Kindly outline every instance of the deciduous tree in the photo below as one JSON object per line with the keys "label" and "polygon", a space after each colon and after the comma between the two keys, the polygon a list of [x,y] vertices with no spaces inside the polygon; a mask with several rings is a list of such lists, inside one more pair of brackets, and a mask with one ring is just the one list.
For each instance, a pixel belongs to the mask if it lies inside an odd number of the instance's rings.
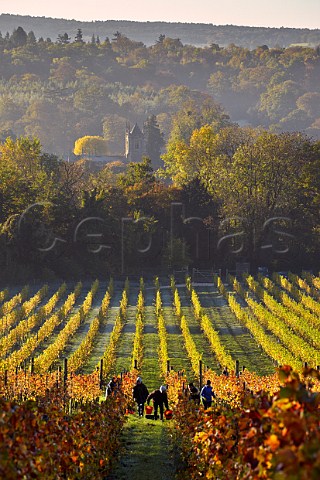
{"label": "deciduous tree", "polygon": [[107,142],[103,137],[97,136],[85,136],[76,140],[74,148],[74,154],[77,155],[98,156],[107,155],[108,151]]}

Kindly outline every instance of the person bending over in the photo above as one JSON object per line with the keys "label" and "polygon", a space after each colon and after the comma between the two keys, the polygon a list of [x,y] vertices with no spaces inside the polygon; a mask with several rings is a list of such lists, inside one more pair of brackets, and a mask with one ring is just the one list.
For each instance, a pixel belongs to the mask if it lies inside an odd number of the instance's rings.
{"label": "person bending over", "polygon": [[158,416],[158,408],[159,406],[160,415],[160,419],[163,420],[164,406],[168,409],[168,400],[166,388],[163,384],[159,389],[154,390],[147,398],[147,403],[149,406],[150,400],[153,400],[154,406],[154,419],[157,420]]}

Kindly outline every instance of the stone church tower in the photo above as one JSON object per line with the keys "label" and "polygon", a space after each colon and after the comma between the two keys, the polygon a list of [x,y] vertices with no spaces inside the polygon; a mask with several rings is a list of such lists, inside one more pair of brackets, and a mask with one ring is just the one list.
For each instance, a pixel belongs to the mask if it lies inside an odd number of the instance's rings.
{"label": "stone church tower", "polygon": [[146,151],[145,146],[145,142],[144,135],[136,122],[131,131],[128,123],[126,128],[125,141],[125,156],[128,162],[140,162]]}

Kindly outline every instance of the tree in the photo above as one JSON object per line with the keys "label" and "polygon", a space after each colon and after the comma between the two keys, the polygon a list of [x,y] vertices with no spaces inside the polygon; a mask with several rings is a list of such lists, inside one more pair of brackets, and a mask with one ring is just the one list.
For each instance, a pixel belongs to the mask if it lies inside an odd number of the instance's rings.
{"label": "tree", "polygon": [[128,187],[133,186],[137,184],[142,184],[148,189],[150,185],[155,182],[155,178],[151,164],[151,160],[147,157],[144,157],[141,162],[130,162],[127,169],[125,173],[120,175],[119,180],[119,184],[123,187]]}
{"label": "tree", "polygon": [[74,147],[74,154],[77,155],[100,156],[107,155],[108,151],[107,142],[103,137],[97,136],[85,136],[76,140]]}
{"label": "tree", "polygon": [[144,124],[144,128],[143,130],[145,138],[146,146],[146,155],[150,158],[152,166],[154,170],[164,165],[160,158],[161,150],[164,145],[164,141],[163,136],[158,125],[157,120],[155,115],[151,115]]}
{"label": "tree", "polygon": [[35,138],[31,139],[26,137],[21,137],[15,140],[9,137],[8,137],[4,143],[0,147],[0,158],[2,163],[5,162],[12,165],[22,171],[26,175],[34,175],[38,169],[40,165],[41,145],[39,140]]}
{"label": "tree", "polygon": [[[161,157],[165,160],[166,172],[170,176],[177,185],[184,185],[197,178],[205,183],[210,181],[210,187],[213,188],[212,178],[217,180],[217,185],[220,186],[219,170],[222,163],[223,169],[227,168],[239,146],[247,142],[250,142],[253,134],[250,130],[243,130],[236,126],[222,128],[218,133],[213,126],[206,125],[198,129],[194,129],[189,142],[179,140],[168,143],[167,152]],[[218,196],[212,189],[211,191],[214,197]]]}
{"label": "tree", "polygon": [[[21,214],[30,206],[38,202],[47,201],[49,197],[55,189],[52,180],[43,167],[40,141],[36,139],[30,139],[21,137],[15,140],[8,138],[0,147],[0,224],[6,221],[12,215]],[[20,251],[26,251],[26,247],[21,239],[19,247]]]}
{"label": "tree", "polygon": [[279,132],[288,131],[294,132],[306,130],[306,125],[310,124],[310,118],[308,114],[302,109],[296,109],[291,111],[287,116],[282,118],[277,124],[272,124],[272,129]]}
{"label": "tree", "polygon": [[10,38],[10,40],[12,43],[14,47],[19,47],[25,45],[27,42],[27,34],[22,27],[19,26],[17,29],[13,30],[13,32]]}
{"label": "tree", "polygon": [[274,134],[266,131],[256,135],[238,147],[228,162],[219,157],[212,161],[205,182],[209,191],[221,200],[223,213],[226,218],[241,218],[241,229],[245,231],[246,244],[241,253],[255,265],[263,252],[269,252],[269,260],[272,256],[269,246],[266,250],[261,249],[262,245],[269,242],[263,242],[263,238],[266,232],[265,227],[265,222],[277,217],[285,217],[290,218],[293,229],[303,221],[301,206],[305,201],[303,191],[303,172],[310,159],[310,141],[300,133],[290,133]]}
{"label": "tree", "polygon": [[[305,228],[305,232],[311,232],[314,221],[309,219],[311,208],[307,207],[311,199],[306,198],[304,172],[314,156],[312,152],[312,144],[308,138],[298,133],[286,133],[278,134],[234,127],[223,128],[218,132],[208,125],[193,132],[189,142],[177,141],[170,144],[168,152],[163,156],[168,170],[176,184],[184,185],[198,178],[220,207],[220,217],[229,221],[224,224],[222,236],[228,235],[230,226],[237,227],[237,221],[246,241],[239,254],[255,264],[264,252],[270,253],[270,248],[261,249],[267,226],[272,230],[272,222],[265,224],[270,218],[285,217],[292,219],[292,232],[303,232],[302,224]],[[290,237],[286,235],[285,242]]]}
{"label": "tree", "polygon": [[117,31],[114,33],[114,38],[112,38],[113,43],[114,42],[121,38],[122,36],[121,32]]}
{"label": "tree", "polygon": [[53,174],[57,176],[59,168],[60,162],[59,158],[55,155],[54,154],[42,153],[40,157],[40,163],[41,167],[48,175],[49,176]]}
{"label": "tree", "polygon": [[193,100],[186,101],[177,113],[173,116],[171,134],[170,133],[169,143],[178,140],[188,142],[194,130],[200,128],[205,125],[211,125],[217,130],[231,123],[227,114],[223,112],[221,106],[214,102],[213,98],[206,98],[198,103]]}
{"label": "tree", "polygon": [[229,75],[225,72],[221,70],[218,70],[210,75],[207,86],[209,90],[215,98],[219,98],[223,95],[227,93],[231,88],[231,84]]}
{"label": "tree", "polygon": [[124,59],[131,53],[135,50],[137,49],[141,49],[145,48],[144,44],[141,42],[135,41],[130,39],[125,35],[117,31],[114,35],[114,37],[112,40],[112,50],[122,57]]}
{"label": "tree", "polygon": [[164,34],[160,34],[158,38],[157,43],[161,43],[159,44],[163,43],[164,39],[165,41],[166,36]]}
{"label": "tree", "polygon": [[79,28],[77,31],[77,33],[75,37],[75,43],[84,43],[83,39],[82,30]]}
{"label": "tree", "polygon": [[27,36],[27,43],[32,45],[36,44],[36,39],[35,35],[33,31],[30,31]]}
{"label": "tree", "polygon": [[310,117],[319,118],[320,116],[320,93],[318,92],[307,92],[298,98],[296,102],[298,108],[306,112]]}
{"label": "tree", "polygon": [[117,183],[118,188],[122,191],[127,203],[130,207],[132,212],[136,212],[140,215],[153,217],[154,213],[153,206],[159,190],[159,183],[155,178],[150,159],[147,157],[143,157],[141,162],[130,162],[127,167],[126,171],[118,176]]}
{"label": "tree", "polygon": [[70,43],[71,38],[69,37],[67,33],[63,33],[65,34],[59,34],[58,37],[57,42],[61,44],[66,44]]}
{"label": "tree", "polygon": [[301,96],[302,88],[298,83],[291,80],[287,80],[271,87],[271,82],[267,89],[260,97],[260,102],[259,111],[266,114],[270,121],[278,121],[289,114],[291,110],[295,107],[297,99]]}
{"label": "tree", "polygon": [[211,43],[210,45],[210,49],[214,52],[217,52],[221,50],[221,46],[220,48],[219,44],[215,43]]}
{"label": "tree", "polygon": [[64,84],[75,79],[76,72],[76,68],[72,64],[70,57],[62,57],[53,59],[51,70],[50,80],[52,79],[55,81],[61,82]]}

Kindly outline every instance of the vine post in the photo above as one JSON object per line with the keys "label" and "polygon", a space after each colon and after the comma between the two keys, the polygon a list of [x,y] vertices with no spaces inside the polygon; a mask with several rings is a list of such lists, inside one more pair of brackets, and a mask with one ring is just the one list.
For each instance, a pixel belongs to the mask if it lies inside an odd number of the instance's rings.
{"label": "vine post", "polygon": [[100,361],[99,377],[99,381],[100,389],[102,389],[103,383],[103,358],[101,358]]}

